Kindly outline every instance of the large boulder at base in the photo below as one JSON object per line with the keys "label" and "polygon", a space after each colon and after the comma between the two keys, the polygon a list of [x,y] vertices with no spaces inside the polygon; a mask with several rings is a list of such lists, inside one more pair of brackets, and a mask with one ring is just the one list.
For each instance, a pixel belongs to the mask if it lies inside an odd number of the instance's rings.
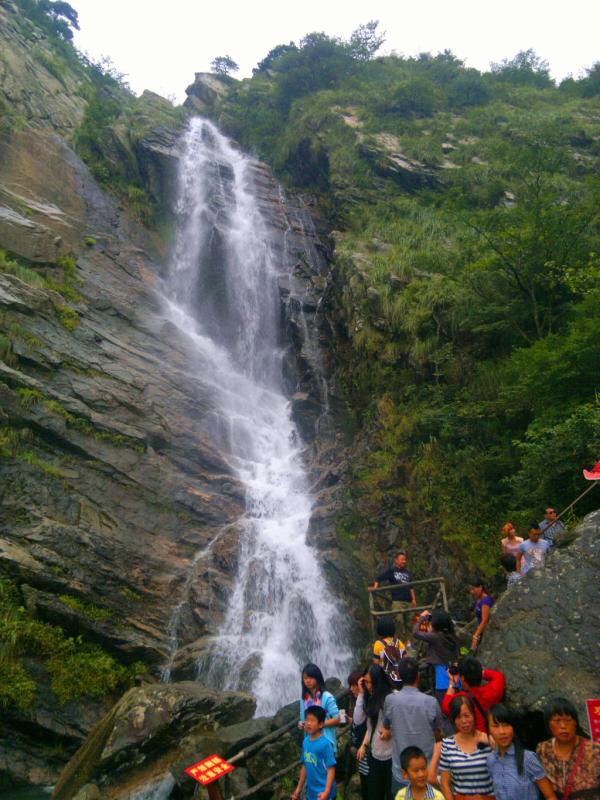
{"label": "large boulder at base", "polygon": [[[165,782],[175,784],[175,777],[170,778],[172,765],[185,766],[216,751],[230,752],[235,743],[230,731],[225,744],[218,742],[218,731],[246,722],[253,716],[257,704],[252,696],[238,692],[221,692],[203,687],[193,681],[168,684],[153,684],[129,690],[92,732],[82,747],[68,764],[55,788],[53,796],[57,800],[71,800],[88,784],[98,786],[103,798],[126,798],[150,784]],[[248,741],[248,730],[242,729],[241,738]]]}
{"label": "large boulder at base", "polygon": [[580,721],[587,727],[585,700],[600,696],[600,527],[600,510],[588,515],[574,533],[574,541],[563,546],[559,543],[548,557],[543,567],[531,570],[520,582],[501,597],[493,611],[491,622],[480,653],[481,659],[485,664],[502,669],[506,677],[508,702],[527,713],[540,711],[548,699],[554,696],[564,696],[574,702],[580,712]]}

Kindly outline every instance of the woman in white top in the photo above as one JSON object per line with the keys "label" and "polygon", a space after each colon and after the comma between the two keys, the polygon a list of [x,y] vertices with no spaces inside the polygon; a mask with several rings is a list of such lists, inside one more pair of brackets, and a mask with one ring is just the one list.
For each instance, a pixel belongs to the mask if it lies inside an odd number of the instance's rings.
{"label": "woman in white top", "polygon": [[383,710],[385,699],[392,689],[387,675],[380,665],[372,665],[359,683],[360,693],[357,699],[353,720],[358,724],[365,719],[367,723],[367,730],[362,744],[357,753],[357,758],[360,763],[367,753],[369,760],[369,769],[367,789],[368,800],[391,800],[392,762],[392,739],[384,740],[381,736],[383,725]]}
{"label": "woman in white top", "polygon": [[444,739],[436,745],[430,772],[436,774],[438,763],[441,774],[440,786],[445,800],[493,800],[493,783],[487,767],[487,757],[491,750],[487,734],[477,731],[475,725],[475,709],[473,701],[469,696],[462,695],[454,698],[450,706],[450,717],[455,729],[455,734]]}
{"label": "woman in white top", "polygon": [[524,541],[523,538],[516,535],[516,530],[512,523],[508,522],[502,527],[501,531],[504,535],[501,541],[502,551],[503,554],[513,554],[516,558],[518,546]]}

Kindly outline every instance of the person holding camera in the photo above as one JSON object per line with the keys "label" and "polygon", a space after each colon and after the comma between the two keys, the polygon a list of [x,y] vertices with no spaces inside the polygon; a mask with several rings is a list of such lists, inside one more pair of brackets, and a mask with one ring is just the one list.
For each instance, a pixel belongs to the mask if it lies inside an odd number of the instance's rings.
{"label": "person holding camera", "polygon": [[435,675],[435,695],[441,705],[442,700],[449,685],[448,669],[449,665],[457,663],[459,656],[459,649],[453,622],[449,613],[441,609],[436,609],[432,612],[427,610],[423,611],[413,628],[413,639],[424,642],[426,648],[425,661],[432,669]]}
{"label": "person holding camera", "polygon": [[372,664],[359,681],[359,692],[356,703],[354,720],[358,722],[366,721],[366,729],[363,741],[357,752],[356,758],[359,764],[368,758],[367,796],[368,800],[391,800],[392,780],[392,743],[387,735],[383,735],[384,706],[386,698],[393,690],[387,675],[381,666]]}
{"label": "person holding camera", "polygon": [[[448,718],[450,714],[450,706],[454,697],[466,695],[471,697],[475,706],[476,730],[486,733],[486,712],[491,706],[500,702],[504,694],[505,688],[505,678],[502,672],[489,669],[483,669],[481,663],[473,656],[469,655],[462,658],[458,663],[457,674],[453,674],[455,670],[449,669],[449,685],[441,705],[442,711]],[[459,678],[463,688],[458,691],[457,686]]]}

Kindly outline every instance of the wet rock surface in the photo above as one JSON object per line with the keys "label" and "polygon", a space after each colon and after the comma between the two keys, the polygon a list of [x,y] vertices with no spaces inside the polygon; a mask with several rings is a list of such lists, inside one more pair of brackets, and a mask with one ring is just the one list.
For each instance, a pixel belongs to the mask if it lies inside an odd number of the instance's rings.
{"label": "wet rock surface", "polygon": [[[114,203],[99,192],[83,165],[59,142],[47,141],[50,157],[63,159],[64,183],[80,184],[69,209],[71,243],[77,247],[77,278],[81,300],[73,306],[77,321],[75,330],[65,329],[59,318],[66,301],[52,291],[31,287],[12,275],[0,276],[0,309],[10,324],[25,332],[15,343],[12,367],[3,363],[0,403],[14,426],[34,430],[41,456],[54,468],[41,470],[18,458],[3,463],[2,501],[7,523],[2,529],[0,561],[3,571],[39,591],[29,596],[40,616],[74,625],[73,614],[53,603],[47,593],[68,593],[115,611],[113,623],[104,628],[122,627],[116,638],[138,640],[153,663],[165,652],[165,627],[171,605],[168,601],[184,576],[191,555],[216,537],[222,527],[236,520],[243,510],[243,491],[208,436],[204,421],[212,408],[210,395],[201,380],[188,372],[188,342],[166,319],[160,296],[160,273],[164,266],[154,241],[122,217]],[[29,138],[9,149],[13,158],[0,178],[10,185],[17,180]],[[31,192],[53,194],[54,185],[41,170]],[[94,247],[84,247],[82,237],[92,231],[96,237]],[[25,392],[33,400],[22,403]]]}
{"label": "wet rock surface", "polygon": [[504,593],[494,608],[490,625],[481,649],[482,662],[501,668],[506,676],[508,702],[526,712],[541,711],[545,702],[553,696],[566,696],[577,706],[582,724],[587,727],[585,700],[600,696],[600,650],[597,645],[600,637],[600,619],[596,610],[600,607],[600,510],[587,516],[576,532],[575,540],[563,546],[558,545],[541,568],[532,569],[516,586]]}

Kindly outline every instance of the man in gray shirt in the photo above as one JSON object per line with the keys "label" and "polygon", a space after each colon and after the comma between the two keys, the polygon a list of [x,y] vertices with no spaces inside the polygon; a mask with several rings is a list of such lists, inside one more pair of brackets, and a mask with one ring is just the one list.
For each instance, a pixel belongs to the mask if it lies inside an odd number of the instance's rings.
{"label": "man in gray shirt", "polygon": [[382,738],[392,737],[392,798],[407,783],[402,777],[400,755],[407,746],[415,746],[423,750],[429,763],[432,757],[435,741],[441,740],[442,724],[441,709],[436,699],[418,691],[419,671],[418,662],[412,658],[405,658],[399,663],[398,671],[403,683],[402,690],[388,695],[385,700],[383,712],[383,725]]}

